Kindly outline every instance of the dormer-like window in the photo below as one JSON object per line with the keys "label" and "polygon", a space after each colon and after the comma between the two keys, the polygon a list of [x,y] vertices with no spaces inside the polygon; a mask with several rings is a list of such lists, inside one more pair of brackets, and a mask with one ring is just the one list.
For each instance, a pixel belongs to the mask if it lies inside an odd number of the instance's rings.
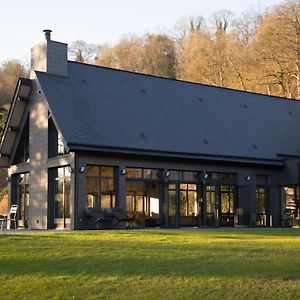
{"label": "dormer-like window", "polygon": [[57,156],[66,154],[67,152],[64,145],[63,138],[62,134],[58,131],[51,116],[49,116],[48,119],[48,156],[49,158]]}
{"label": "dormer-like window", "polygon": [[29,120],[28,117],[23,128],[17,149],[16,150],[15,156],[12,164],[27,163],[29,162]]}
{"label": "dormer-like window", "polygon": [[61,134],[62,133],[58,132],[57,137],[57,154],[60,155],[66,154],[65,148],[63,143],[63,139]]}

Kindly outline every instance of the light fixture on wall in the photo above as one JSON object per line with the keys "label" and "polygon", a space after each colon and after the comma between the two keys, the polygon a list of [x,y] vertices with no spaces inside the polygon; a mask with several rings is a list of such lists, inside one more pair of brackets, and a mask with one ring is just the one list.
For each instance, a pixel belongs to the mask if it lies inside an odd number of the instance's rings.
{"label": "light fixture on wall", "polygon": [[122,175],[125,175],[126,173],[126,168],[122,168],[120,171],[121,176]]}
{"label": "light fixture on wall", "polygon": [[6,176],[5,178],[6,182],[10,182],[11,181],[11,177],[10,176]]}
{"label": "light fixture on wall", "polygon": [[169,178],[168,177],[170,176],[170,172],[171,171],[167,170],[165,172],[165,177]]}
{"label": "light fixture on wall", "polygon": [[246,182],[249,182],[251,180],[251,176],[246,176],[245,179]]}
{"label": "light fixture on wall", "polygon": [[207,179],[209,175],[209,174],[205,172],[203,176],[204,179]]}
{"label": "light fixture on wall", "polygon": [[83,166],[82,165],[79,169],[80,174],[81,173],[84,173],[85,171],[85,167]]}

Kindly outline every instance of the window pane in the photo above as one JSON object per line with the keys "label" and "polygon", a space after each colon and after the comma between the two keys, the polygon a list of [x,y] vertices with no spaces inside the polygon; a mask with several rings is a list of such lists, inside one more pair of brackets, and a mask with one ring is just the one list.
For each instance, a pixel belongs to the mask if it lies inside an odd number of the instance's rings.
{"label": "window pane", "polygon": [[187,202],[186,191],[180,191],[180,216],[186,216],[187,214]]}
{"label": "window pane", "polygon": [[180,184],[180,190],[187,190],[188,186],[187,184]]}
{"label": "window pane", "polygon": [[230,211],[230,203],[229,194],[225,193],[221,193],[221,212],[224,213],[229,213]]}
{"label": "window pane", "polygon": [[177,171],[172,170],[170,171],[169,180],[171,180],[178,181],[179,179],[179,172]]}
{"label": "window pane", "polygon": [[194,216],[198,214],[198,209],[197,196],[197,192],[191,191],[189,191],[188,194],[188,213],[186,213],[190,216]]}
{"label": "window pane", "polygon": [[169,190],[176,190],[176,185],[174,184],[169,184]]}
{"label": "window pane", "polygon": [[103,195],[102,193],[101,198],[101,208],[110,208],[111,206],[111,199],[110,195]]}
{"label": "window pane", "polygon": [[142,170],[144,171],[144,178],[151,179],[160,179],[161,177],[161,171],[156,169],[146,169]]}
{"label": "window pane", "polygon": [[86,175],[89,176],[93,177],[100,176],[100,170],[98,166],[87,166]]}
{"label": "window pane", "polygon": [[101,169],[101,177],[113,177],[114,175],[114,168],[112,167],[106,167],[102,166]]}
{"label": "window pane", "polygon": [[184,171],[182,172],[181,173],[181,180],[186,181],[192,181],[192,182],[197,180],[197,172],[192,172]]}
{"label": "window pane", "polygon": [[87,187],[86,191],[87,197],[87,207],[96,207],[97,205],[99,192],[98,179],[96,178],[87,178]]}
{"label": "window pane", "polygon": [[132,168],[127,168],[127,170],[126,174],[128,178],[142,178],[142,169]]}
{"label": "window pane", "polygon": [[65,200],[65,218],[70,218],[70,178],[65,178],[65,190],[64,188],[65,197],[64,202]]}
{"label": "window pane", "polygon": [[269,178],[268,176],[258,175],[256,177],[256,184],[265,185],[269,184],[268,183],[268,178]]}
{"label": "window pane", "polygon": [[54,203],[55,209],[55,218],[63,218],[64,213],[63,190],[63,180],[56,180],[55,189],[55,199]]}
{"label": "window pane", "polygon": [[188,184],[188,189],[191,190],[197,190],[197,185],[195,184]]}

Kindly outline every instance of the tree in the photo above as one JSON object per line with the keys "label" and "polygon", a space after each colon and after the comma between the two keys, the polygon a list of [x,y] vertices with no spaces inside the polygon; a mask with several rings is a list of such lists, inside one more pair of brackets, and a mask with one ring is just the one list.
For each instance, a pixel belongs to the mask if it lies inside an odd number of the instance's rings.
{"label": "tree", "polygon": [[28,76],[28,71],[19,61],[15,60],[11,60],[3,63],[0,67],[0,107],[8,103],[10,103],[13,93],[15,89],[16,83],[19,77],[24,77]]}
{"label": "tree", "polygon": [[147,35],[145,41],[143,49],[143,71],[147,74],[149,74],[171,78],[176,78],[176,55],[175,42],[171,38],[166,35]]}
{"label": "tree", "polygon": [[98,65],[119,69],[138,72],[143,72],[142,61],[143,43],[142,39],[134,36],[129,36],[131,37],[126,37],[121,40],[115,47],[104,47],[100,48],[95,62]]}
{"label": "tree", "polygon": [[128,37],[123,39],[114,47],[103,47],[99,52],[96,60],[96,64],[119,69],[166,77],[175,78],[176,76],[176,54],[175,43],[171,38],[166,35],[147,35],[141,38],[135,37]]}
{"label": "tree", "polygon": [[97,46],[93,44],[89,44],[82,40],[77,40],[73,42],[72,42],[70,46],[69,47],[69,52],[76,62],[84,63],[88,63],[93,62],[96,56],[97,50]]}
{"label": "tree", "polygon": [[261,66],[262,74],[260,80],[270,94],[286,97],[290,97],[300,99],[300,0],[289,0],[284,3],[275,7],[264,19],[258,29],[257,35],[255,39],[255,48],[257,52],[257,58]]}

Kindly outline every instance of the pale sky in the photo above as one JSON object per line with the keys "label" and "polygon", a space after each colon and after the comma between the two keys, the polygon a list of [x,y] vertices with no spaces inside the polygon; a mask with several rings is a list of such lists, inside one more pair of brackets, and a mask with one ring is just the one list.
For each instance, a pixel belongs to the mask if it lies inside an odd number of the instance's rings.
{"label": "pale sky", "polygon": [[0,26],[0,62],[10,59],[18,59],[24,61],[29,61],[31,47],[44,39],[42,29],[52,29],[52,39],[69,44],[73,41],[81,39],[89,43],[98,44],[115,44],[123,35],[134,34],[141,35],[145,33],[171,33],[176,23],[184,17],[195,16],[202,16],[208,21],[212,13],[224,9],[230,10],[237,15],[251,9],[262,11],[271,6],[281,3],[285,0],[51,0],[47,1],[39,0],[0,0],[1,9]]}

